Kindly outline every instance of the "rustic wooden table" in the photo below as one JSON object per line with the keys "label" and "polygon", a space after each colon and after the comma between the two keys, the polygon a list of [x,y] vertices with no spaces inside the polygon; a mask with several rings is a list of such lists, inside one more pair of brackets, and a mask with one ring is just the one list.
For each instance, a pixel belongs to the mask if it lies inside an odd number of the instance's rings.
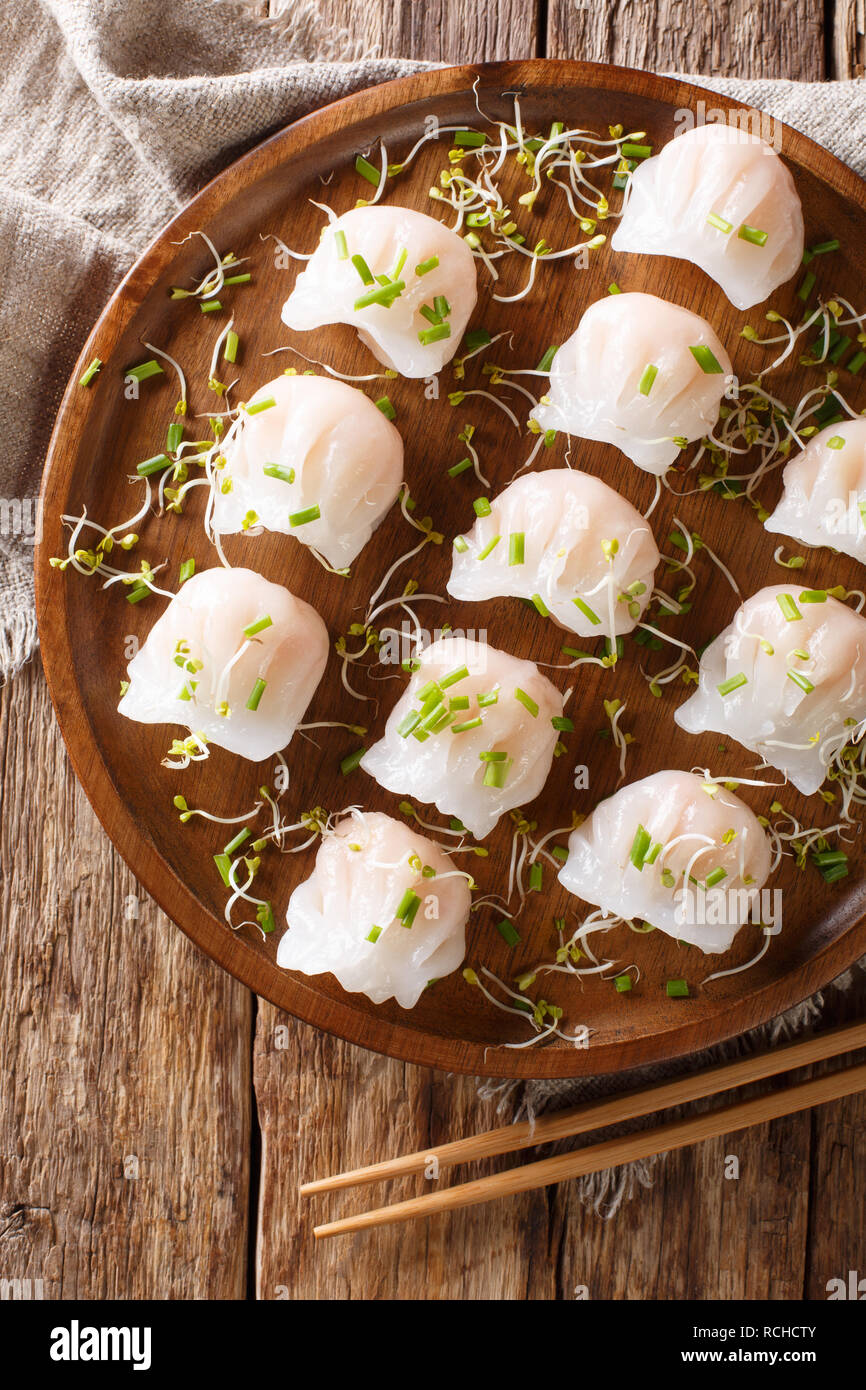
{"label": "rustic wooden table", "polygon": [[[582,1284],[594,1299],[824,1298],[827,1279],[866,1268],[866,1097],[857,1097],[674,1155],[658,1172],[655,1185],[606,1223],[584,1210],[568,1186],[452,1215],[422,1227],[396,1227],[315,1248],[309,1212],[296,1197],[299,1180],[475,1130],[493,1118],[470,1080],[405,1066],[328,1038],[257,1000],[203,957],[146,898],[102,832],[69,769],[37,661],[0,693],[0,853],[4,878],[0,947],[0,1053],[7,1064],[0,1110],[0,1278],[41,1279],[44,1298],[569,1299]],[[320,0],[323,13],[381,52],[453,62],[546,54],[666,70],[815,80],[860,75],[866,49],[863,0],[381,0]],[[866,978],[825,1011],[828,1022],[864,1014]],[[340,1214],[358,1200],[351,1194],[317,1210]],[[740,1178],[725,1180],[725,1155],[739,1156]]]}

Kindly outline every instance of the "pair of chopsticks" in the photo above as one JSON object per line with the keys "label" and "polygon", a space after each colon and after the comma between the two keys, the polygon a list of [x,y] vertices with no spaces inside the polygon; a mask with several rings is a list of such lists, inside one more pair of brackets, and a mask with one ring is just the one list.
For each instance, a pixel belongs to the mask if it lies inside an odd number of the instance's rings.
{"label": "pair of chopsticks", "polygon": [[[346,1234],[491,1201],[688,1146],[866,1090],[866,1063],[835,1071],[746,1100],[572,1151],[314,1227],[317,1239]],[[533,1124],[521,1122],[302,1185],[300,1193],[308,1196],[427,1171],[434,1156],[440,1168],[536,1146],[636,1118],[727,1091],[866,1046],[866,1021],[838,1028],[764,1053],[717,1065],[694,1075],[543,1116]]]}

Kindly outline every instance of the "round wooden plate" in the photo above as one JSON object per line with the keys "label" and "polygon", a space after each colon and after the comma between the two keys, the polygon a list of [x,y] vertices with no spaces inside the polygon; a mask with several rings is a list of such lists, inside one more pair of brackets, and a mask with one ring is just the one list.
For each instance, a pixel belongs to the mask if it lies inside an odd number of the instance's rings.
{"label": "round wooden plate", "polygon": [[[171,301],[168,290],[203,275],[210,259],[196,230],[205,231],[222,253],[249,256],[253,282],[224,293],[241,339],[236,401],[301,358],[289,353],[265,360],[261,354],[288,344],[349,374],[378,370],[350,327],[291,335],[278,316],[301,264],[280,264],[271,232],[301,251],[315,247],[323,220],[311,197],[344,211],[371,191],[354,170],[355,155],[385,140],[392,160],[405,153],[429,120],[478,126],[473,83],[485,112],[508,119],[512,92],[520,90],[527,129],[546,130],[554,118],[604,132],[611,122],[644,131],[657,149],[672,136],[684,111],[737,109],[737,104],[677,81],[607,66],[533,61],[435,71],[377,87],[326,108],[275,135],[220,175],[159,235],[119,287],[90,336],[60,408],[43,484],[44,535],[35,557],[39,624],[50,690],[75,769],[108,833],[148,891],[202,949],[250,988],[293,1014],[346,1039],[415,1063],[498,1076],[562,1077],[624,1068],[695,1051],[769,1019],[828,982],[866,950],[862,869],[829,888],[813,868],[800,873],[789,860],[774,881],[784,892],[784,929],[753,970],[700,987],[720,962],[657,932],[637,937],[624,927],[605,939],[605,953],[640,967],[640,982],[625,996],[601,978],[538,977],[545,996],[565,1008],[565,1024],[591,1027],[590,1046],[511,1050],[500,1044],[529,1036],[524,1021],[493,1009],[457,972],[426,991],[412,1012],[344,993],[330,976],[307,978],[280,971],[274,961],[290,892],[311,871],[315,853],[264,856],[260,891],[273,899],[279,930],[264,940],[254,928],[232,932],[222,919],[225,894],[211,857],[227,837],[218,826],[179,823],[173,795],[226,816],[245,809],[270,771],[214,749],[208,761],[179,774],[159,765],[177,729],[131,723],[115,712],[128,638],[143,639],[164,604],[157,597],[131,607],[118,591],[47,563],[67,549],[60,514],[82,511],[109,526],[138,509],[140,488],[127,482],[139,461],[161,451],[178,392],[171,374],[144,382],[138,401],[124,398],[124,369],[148,356],[144,340],[172,352],[187,370],[191,415],[215,408],[206,382],[212,344],[227,314],[202,315],[195,300]],[[552,672],[561,686],[577,686],[569,708],[577,725],[538,802],[525,809],[542,831],[569,823],[571,811],[587,812],[617,785],[617,757],[605,737],[604,698],[626,700],[623,728],[632,733],[627,780],[669,767],[708,767],[719,774],[748,776],[756,760],[733,743],[721,754],[717,735],[693,738],[677,730],[672,716],[687,687],[670,686],[655,700],[637,669],[642,661],[659,670],[669,659],[628,642],[615,671]],[[646,289],[697,311],[714,324],[744,381],[767,362],[766,351],[738,337],[745,321],[763,327],[762,309],[741,316],[706,275],[683,261],[613,255],[606,245],[579,271],[570,258],[541,268],[535,293],[514,306],[492,303],[488,275],[479,267],[480,300],[471,326],[514,330],[513,351],[493,350],[503,365],[534,366],[549,344],[565,341],[585,308],[615,279],[624,290]],[[420,514],[429,513],[447,540],[399,572],[444,595],[453,535],[468,528],[479,487],[469,472],[451,480],[445,471],[466,453],[457,434],[471,422],[483,466],[498,492],[526,457],[533,440],[482,397],[449,404],[456,383],[446,367],[434,400],[418,381],[365,383],[374,398],[388,391],[406,444],[406,474]],[[417,540],[395,508],[345,580],[325,573],[302,546],[285,536],[228,537],[229,561],[252,566],[315,604],[335,638],[357,620],[388,564]],[[782,149],[803,201],[808,244],[839,236],[842,249],[816,264],[822,289],[859,299],[866,279],[866,198],[861,180],[809,139],[784,127]],[[726,560],[745,594],[790,576],[772,560],[775,546],[748,505],[709,493],[677,499],[666,492],[652,520],[663,551],[675,512]],[[338,763],[360,740],[341,730],[324,730],[313,744],[296,736],[289,751],[293,782],[283,804],[290,811],[357,804],[398,815],[397,802],[361,770],[344,777]],[[507,979],[554,954],[553,918],[581,911],[547,869],[518,923],[523,943],[513,951],[503,942],[490,909],[472,915],[466,959]],[[420,606],[422,622],[486,631],[491,643],[542,662],[557,662],[565,634],[515,600]],[[306,718],[369,723],[368,744],[378,735],[403,682],[386,666],[352,679],[379,703],[360,705],[343,691],[335,655]],[[169,559],[168,587],[176,588],[179,561],[193,555],[200,570],[218,562],[202,531],[203,493],[192,491],[184,515],[149,518],[139,552],[152,562]],[[737,602],[722,575],[700,554],[695,606],[678,630],[697,648],[729,621]],[[643,511],[652,499],[653,481],[611,447],[577,440],[571,462],[603,477]],[[390,182],[387,199],[437,213],[427,194],[446,158],[448,138],[425,147],[412,171]],[[532,213],[517,213],[528,240],[568,247],[577,237],[558,190],[548,188]],[[856,562],[813,550],[796,578],[813,587],[863,583]],[[489,858],[467,860],[485,891],[504,887],[513,826],[506,817],[488,841]],[[785,789],[783,804],[807,824],[830,824],[834,808]],[[776,393],[795,402],[805,388],[806,371],[797,366],[774,377]],[[746,925],[724,965],[745,962],[761,941],[757,927]],[[529,263],[516,255],[503,264],[500,290],[520,287]],[[796,283],[774,296],[773,305],[797,317]],[[106,364],[89,390],[76,383],[95,354]],[[767,811],[773,791],[747,788],[742,794],[758,812]],[[565,442],[557,439],[538,466],[563,466]],[[478,361],[468,365],[463,389],[487,387]],[[686,977],[691,997],[668,999],[665,981]],[[863,400],[858,378],[842,373],[842,386],[855,404]],[[505,388],[499,392],[524,420],[529,403]],[[589,767],[589,789],[573,790],[575,764]],[[778,471],[761,492],[770,507],[781,491]],[[512,200],[527,186],[515,168]]]}

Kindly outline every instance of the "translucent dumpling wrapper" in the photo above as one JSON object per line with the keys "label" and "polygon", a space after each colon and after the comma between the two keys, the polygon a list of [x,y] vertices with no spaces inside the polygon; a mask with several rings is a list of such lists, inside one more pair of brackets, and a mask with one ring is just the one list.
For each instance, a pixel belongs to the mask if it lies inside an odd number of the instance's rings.
{"label": "translucent dumpling wrapper", "polygon": [[[282,321],[291,329],[306,331],[334,323],[352,324],[380,363],[411,379],[435,375],[455,354],[477,300],[477,286],[474,256],[463,238],[438,220],[416,211],[396,206],[376,205],[352,210],[331,222],[324,230],[319,244],[282,309]],[[388,275],[390,283],[403,287],[392,295],[377,279]],[[380,302],[368,302],[377,294]]]}
{"label": "translucent dumpling wrapper", "polygon": [[587,308],[575,332],[558,350],[552,363],[547,400],[530,413],[544,431],[551,429],[615,445],[640,468],[660,476],[673,464],[684,444],[703,437],[717,422],[720,402],[733,376],[729,357],[711,326],[697,314],[651,295],[635,292],[608,295]]}
{"label": "translucent dumpling wrapper", "polygon": [[693,734],[711,730],[729,736],[783,773],[806,796],[817,791],[824,781],[829,761],[866,714],[866,619],[827,593],[790,584],[763,588],[738,609],[731,624],[704,650],[700,662],[699,686],[695,694],[674,712],[678,726]]}
{"label": "translucent dumpling wrapper", "polygon": [[647,922],[665,933],[712,953],[726,952],[743,922],[760,917],[760,903],[756,898],[767,879],[772,863],[770,842],[753,811],[733,793],[688,771],[662,771],[622,788],[600,804],[569,837],[569,856],[558,876],[563,885],[582,900],[625,919]]}
{"label": "translucent dumpling wrapper", "polygon": [[315,608],[250,569],[220,567],[195,574],[183,584],[128,665],[128,687],[117,709],[137,722],[182,725],[192,734],[203,734],[208,742],[256,762],[272,756],[287,746],[324,673],[329,649],[328,631]]}
{"label": "translucent dumpling wrapper", "polygon": [[455,636],[435,641],[418,655],[419,666],[388,718],[384,736],[369,749],[359,765],[389,791],[435,805],[442,814],[457,817],[477,839],[487,836],[503,813],[532,800],[541,791],[549,773],[558,736],[551,719],[562,716],[562,696],[535,665],[482,642]]}
{"label": "translucent dumpling wrapper", "polygon": [[658,155],[643,161],[630,175],[625,210],[612,240],[612,251],[668,256],[693,262],[717,282],[733,305],[742,310],[761,302],[799,271],[804,249],[804,229],[801,205],[791,173],[771,145],[757,136],[722,124],[701,125],[671,140]]}
{"label": "translucent dumpling wrapper", "polygon": [[302,374],[280,376],[258,389],[241,412],[240,425],[225,447],[226,467],[219,472],[213,512],[213,529],[220,534],[242,532],[250,518],[270,531],[287,533],[320,553],[332,567],[343,568],[355,559],[397,497],[403,478],[403,442],[397,429],[362,391],[330,378]]}
{"label": "translucent dumpling wrapper", "polygon": [[287,909],[288,928],[278,946],[277,965],[309,975],[331,973],[346,991],[364,993],[377,1005],[393,997],[402,1008],[412,1009],[429,982],[447,975],[460,965],[465,955],[465,929],[470,910],[470,892],[465,872],[458,870],[446,851],[408,826],[380,813],[353,812],[323,836],[312,875],[294,890]]}
{"label": "translucent dumpling wrapper", "polygon": [[533,599],[539,611],[570,631],[584,637],[630,633],[650,602],[659,554],[649,523],[625,498],[597,478],[573,469],[557,469],[520,476],[490,503],[490,514],[478,517],[470,534],[455,541],[448,591],[460,600],[478,601],[501,595]]}
{"label": "translucent dumpling wrapper", "polygon": [[784,493],[774,511],[764,524],[769,532],[788,536],[811,546],[829,546],[866,564],[866,419],[855,419],[828,426],[810,440],[802,451],[788,462],[783,473]]}

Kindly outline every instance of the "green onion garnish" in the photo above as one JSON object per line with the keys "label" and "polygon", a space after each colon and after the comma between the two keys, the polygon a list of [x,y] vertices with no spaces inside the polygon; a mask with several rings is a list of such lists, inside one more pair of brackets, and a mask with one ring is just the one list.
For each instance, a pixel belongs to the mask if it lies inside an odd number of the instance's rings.
{"label": "green onion garnish", "polygon": [[845,444],[845,438],[839,435],[835,435],[827,441],[827,447],[834,450],[841,450]]}
{"label": "green onion garnish", "polygon": [[705,889],[711,889],[727,877],[727,872],[723,867],[719,866],[708,875],[705,881]]}
{"label": "green onion garnish", "polygon": [[450,315],[451,307],[446,297],[442,294],[434,296],[434,310],[440,319],[445,319]]}
{"label": "green onion garnish", "polygon": [[643,371],[638,384],[638,389],[639,393],[645,396],[649,395],[655,380],[658,373],[658,367],[654,364],[647,364]]}
{"label": "green onion garnish", "polygon": [[632,977],[627,973],[614,977],[615,988],[617,992],[627,992],[631,990],[633,986]]}
{"label": "green onion garnish", "polygon": [[683,979],[674,979],[666,982],[666,990],[667,996],[671,998],[688,997],[689,993],[687,982]]}
{"label": "green onion garnish", "polygon": [[126,378],[133,378],[140,383],[149,378],[158,374],[163,374],[164,370],[160,364],[154,359],[150,359],[140,364],[127,369],[123,376]]}
{"label": "green onion garnish", "polygon": [[710,213],[706,220],[708,224],[725,234],[729,234],[733,229],[733,224],[728,221],[716,213]]}
{"label": "green onion garnish", "polygon": [[242,846],[250,836],[251,832],[249,827],[243,827],[224,847],[223,854],[229,856]]}
{"label": "green onion garnish", "polygon": [[720,694],[725,697],[737,689],[748,683],[748,680],[744,673],[738,673],[717,685],[717,689]]}
{"label": "green onion garnish", "polygon": [[797,606],[792,596],[788,594],[777,595],[777,601],[784,616],[788,622],[802,619],[802,615]]}
{"label": "green onion garnish", "polygon": [[375,283],[374,277],[365,260],[359,253],[351,257],[352,263],[359,275],[364,285],[368,286]]}
{"label": "green onion garnish", "polygon": [[486,516],[491,514],[491,506],[488,498],[483,496],[473,500],[473,509],[478,517]]}
{"label": "green onion garnish", "polygon": [[143,600],[149,594],[150,590],[148,586],[142,582],[132,587],[126,596],[127,602],[134,605]]}
{"label": "green onion garnish", "polygon": [[516,687],[513,693],[515,697],[526,709],[534,718],[538,716],[539,711],[539,707],[535,700],[519,687]]}
{"label": "green onion garnish", "polygon": [[401,921],[404,926],[411,927],[421,903],[420,897],[411,889],[407,889],[395,913],[395,919]]}
{"label": "green onion garnish", "polygon": [[828,596],[826,590],[804,590],[798,595],[800,603],[821,603],[826,602]]}
{"label": "green onion garnish", "polygon": [[460,695],[449,698],[449,710],[453,712],[457,710],[468,709],[470,704],[470,700],[468,695]]}
{"label": "green onion garnish", "polygon": [[608,294],[618,294],[622,293],[621,289],[616,282],[612,282],[608,287]]}
{"label": "green onion garnish", "polygon": [[569,717],[563,716],[553,716],[551,719],[552,726],[555,730],[563,732],[573,732],[575,727],[573,722]]}
{"label": "green onion garnish", "polygon": [[231,861],[229,857],[226,853],[213,855],[213,859],[219,871],[225,887],[230,887],[230,881],[229,874],[231,867]]}
{"label": "green onion garnish", "polygon": [[385,395],[375,402],[376,407],[390,420],[393,421],[396,419],[396,411],[388,396]]}
{"label": "green onion garnish", "polygon": [[438,683],[441,689],[447,688],[468,677],[469,673],[468,669],[464,664],[462,666],[455,668],[444,676],[440,678]]}
{"label": "green onion garnish", "polygon": [[638,870],[642,870],[645,859],[652,843],[650,834],[643,826],[639,824],[635,833],[629,855],[630,861]]}
{"label": "green onion garnish", "polygon": [[541,596],[536,593],[531,596],[531,601],[535,607],[539,615],[546,618],[550,616],[550,612]]}
{"label": "green onion garnish", "polygon": [[747,224],[742,224],[738,231],[738,237],[743,240],[760,247],[765,245],[769,236],[766,231],[752,227]]}
{"label": "green onion garnish", "polygon": [[490,555],[501,539],[501,535],[496,535],[478,555],[478,560],[484,560]]}
{"label": "green onion garnish", "polygon": [[221,311],[223,306],[219,300],[215,299],[210,299],[205,301],[201,301],[199,306],[202,313],[206,314],[214,312]]}
{"label": "green onion garnish", "polygon": [[370,942],[374,943],[378,940],[382,933],[382,928],[374,923],[365,939]]}
{"label": "green onion garnish", "polygon": [[400,296],[405,286],[405,282],[398,280],[382,285],[376,285],[368,290],[354,301],[354,310],[357,311],[375,305],[380,305],[387,308],[391,307],[394,300]]}
{"label": "green onion garnish", "polygon": [[555,356],[559,349],[557,345],[552,345],[547,349],[537,365],[536,370],[540,372],[549,373]]}
{"label": "green onion garnish", "polygon": [[543,865],[539,862],[535,862],[530,866],[529,885],[530,891],[541,891],[543,884]]}
{"label": "green onion garnish", "polygon": [[239,339],[238,335],[234,330],[230,330],[227,334],[223,349],[223,359],[233,365],[236,361],[239,344]]}
{"label": "green onion garnish", "polygon": [[505,785],[512,761],[490,761],[486,765],[482,783],[486,788],[502,789]]}
{"label": "green onion garnish", "polygon": [[453,734],[457,734],[468,731],[474,728],[481,726],[482,722],[481,716],[477,716],[461,723],[456,723],[451,726],[451,730]]}
{"label": "green onion garnish", "polygon": [[342,229],[337,229],[334,233],[334,239],[336,246],[338,259],[343,260],[348,259],[348,250],[345,233]]}
{"label": "green onion garnish", "polygon": [[637,159],[641,159],[648,158],[652,153],[652,145],[625,142],[621,147],[621,155],[626,158]]}
{"label": "green onion garnish", "polygon": [[251,711],[257,711],[261,698],[266,688],[267,682],[261,678],[257,678],[246,703],[246,708]]}
{"label": "green onion garnish", "polygon": [[270,463],[264,465],[262,470],[264,475],[271,477],[289,484],[294,483],[296,475],[294,468],[290,468],[286,469],[279,465]]}
{"label": "green onion garnish", "polygon": [[358,173],[375,187],[378,187],[380,180],[380,170],[374,167],[363,155],[357,155],[355,162],[355,168]]}
{"label": "green onion garnish", "polygon": [[243,629],[243,634],[245,638],[252,638],[262,631],[273,625],[273,620],[269,615],[265,615]]}
{"label": "green onion garnish", "polygon": [[172,460],[164,454],[160,454],[144,461],[137,465],[136,473],[140,476],[148,476],[172,466]]}
{"label": "green onion garnish", "polygon": [[468,148],[477,148],[486,145],[486,134],[468,129],[454,132],[454,141],[455,145]]}
{"label": "green onion garnish", "polygon": [[496,927],[506,944],[513,947],[521,943],[521,938],[513,924],[509,919],[504,918],[496,923]]}
{"label": "green onion garnish", "polygon": [[415,266],[415,272],[417,276],[423,276],[439,266],[439,260],[438,256],[433,256]]}
{"label": "green onion garnish", "polygon": [[463,472],[472,467],[472,458],[466,457],[448,469],[447,472],[449,477],[454,477],[458,476]]}
{"label": "green onion garnish", "polygon": [[481,347],[488,345],[492,340],[491,335],[485,328],[479,328],[466,333],[464,341],[467,351],[474,351]]}
{"label": "green onion garnish", "polygon": [[525,535],[522,531],[509,534],[509,566],[519,565],[524,563],[525,543]]}
{"label": "green onion garnish", "polygon": [[723,368],[709,347],[705,345],[696,345],[688,348],[705,374],[723,374]]}
{"label": "green onion garnish", "polygon": [[508,756],[505,751],[491,750],[487,750],[479,753],[479,759],[483,762],[489,762],[498,763],[506,761]]}
{"label": "green onion garnish", "polygon": [[359,765],[367,749],[363,746],[344,757],[340,763],[340,771],[344,776],[355,770]]}
{"label": "green onion garnish", "polygon": [[477,703],[480,709],[491,706],[498,703],[498,688],[487,692],[482,692],[477,695]]}
{"label": "green onion garnish", "polygon": [[179,573],[179,583],[182,584],[187,580],[192,577],[195,572],[195,567],[196,563],[194,558],[190,558],[183,561],[180,566]]}
{"label": "green onion garnish", "polygon": [[297,527],[314,521],[320,519],[321,514],[318,503],[313,505],[296,513],[289,514],[289,524],[293,527]]}
{"label": "green onion garnish", "polygon": [[808,271],[797,291],[797,296],[801,301],[805,303],[809,297],[816,283],[817,278],[813,271]]}
{"label": "green onion garnish", "polygon": [[102,365],[102,361],[98,357],[94,357],[82,375],[79,380],[79,385],[83,387],[88,387],[98,373]]}
{"label": "green onion garnish", "polygon": [[810,693],[814,691],[815,687],[808,677],[801,672],[796,670],[788,670],[787,675],[792,681],[806,693]]}
{"label": "green onion garnish", "polygon": [[246,406],[246,410],[249,415],[255,415],[276,406],[275,398],[271,396],[256,402],[251,403]]}
{"label": "green onion garnish", "polygon": [[183,424],[179,421],[174,421],[167,427],[166,448],[169,453],[176,453],[182,440],[183,434]]}
{"label": "green onion garnish", "polygon": [[438,341],[450,338],[451,334],[450,324],[443,323],[424,330],[420,330],[417,335],[419,342],[423,345],[430,345]]}
{"label": "green onion garnish", "polygon": [[598,614],[587,605],[581,597],[573,597],[572,601],[590,622],[594,625],[600,624],[601,620]]}

